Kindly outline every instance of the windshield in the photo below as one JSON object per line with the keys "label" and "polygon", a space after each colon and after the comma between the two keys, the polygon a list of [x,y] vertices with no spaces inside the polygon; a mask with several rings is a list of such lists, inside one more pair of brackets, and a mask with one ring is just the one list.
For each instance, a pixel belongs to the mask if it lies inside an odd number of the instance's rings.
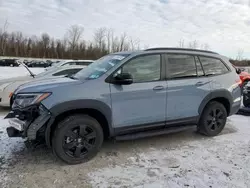
{"label": "windshield", "polygon": [[104,74],[118,63],[125,58],[131,54],[121,54],[115,55],[117,54],[110,54],[112,55],[108,55],[104,56],[88,66],[77,73],[74,77],[78,79],[88,79],[86,80],[92,79],[96,79],[103,75]]}

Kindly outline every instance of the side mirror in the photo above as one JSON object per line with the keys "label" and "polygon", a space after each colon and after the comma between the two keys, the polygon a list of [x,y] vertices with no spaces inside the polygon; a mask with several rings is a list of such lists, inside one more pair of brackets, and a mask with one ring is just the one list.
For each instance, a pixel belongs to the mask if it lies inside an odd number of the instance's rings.
{"label": "side mirror", "polygon": [[114,77],[113,82],[114,84],[121,85],[129,85],[133,83],[133,79],[131,74],[127,73],[121,73]]}
{"label": "side mirror", "polygon": [[241,74],[241,72],[242,72],[240,68],[236,68],[236,72],[237,74]]}

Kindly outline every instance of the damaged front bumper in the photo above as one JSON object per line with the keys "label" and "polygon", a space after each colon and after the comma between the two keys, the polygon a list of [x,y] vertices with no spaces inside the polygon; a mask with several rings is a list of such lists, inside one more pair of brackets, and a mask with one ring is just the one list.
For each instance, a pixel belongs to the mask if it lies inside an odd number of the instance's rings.
{"label": "damaged front bumper", "polygon": [[38,105],[34,106],[31,106],[26,108],[20,109],[12,109],[12,111],[4,118],[6,119],[10,119],[9,122],[10,126],[6,129],[7,132],[9,137],[17,137],[28,138],[28,140],[36,140],[38,135],[38,133],[40,137],[40,134],[44,134],[44,132],[43,128],[49,120],[51,117],[51,113],[42,105]]}

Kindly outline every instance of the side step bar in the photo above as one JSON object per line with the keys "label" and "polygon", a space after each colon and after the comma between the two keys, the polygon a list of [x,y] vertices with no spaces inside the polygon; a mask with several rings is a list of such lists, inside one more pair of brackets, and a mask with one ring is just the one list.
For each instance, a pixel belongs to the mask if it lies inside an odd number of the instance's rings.
{"label": "side step bar", "polygon": [[140,132],[131,134],[121,135],[114,138],[117,140],[121,140],[119,141],[128,140],[133,140],[148,137],[157,136],[166,134],[175,133],[183,131],[192,129],[193,128],[197,128],[197,125],[187,125],[183,126],[173,127],[156,130],[152,130],[150,131]]}

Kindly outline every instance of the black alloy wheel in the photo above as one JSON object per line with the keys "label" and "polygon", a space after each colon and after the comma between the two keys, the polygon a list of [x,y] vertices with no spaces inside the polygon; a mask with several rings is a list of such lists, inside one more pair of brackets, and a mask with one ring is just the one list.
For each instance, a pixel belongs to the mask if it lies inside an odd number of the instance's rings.
{"label": "black alloy wheel", "polygon": [[63,142],[64,142],[63,146],[65,153],[71,157],[82,158],[95,146],[96,136],[96,132],[92,128],[87,126],[88,125],[77,125],[74,129],[70,128],[65,134]]}
{"label": "black alloy wheel", "polygon": [[223,123],[225,118],[222,111],[219,109],[211,109],[210,113],[209,114],[206,119],[206,122],[208,127],[211,131],[215,131],[219,129],[221,125],[222,127],[223,125]]}
{"label": "black alloy wheel", "polygon": [[222,103],[216,101],[212,101],[207,104],[202,113],[198,124],[198,132],[208,136],[215,136],[219,134],[224,128],[227,120],[227,115],[228,117],[227,111],[225,107]]}
{"label": "black alloy wheel", "polygon": [[66,117],[63,121],[59,122],[53,134],[52,139],[52,148],[55,155],[60,159],[65,162],[69,164],[77,164],[81,163],[86,162],[91,159],[97,154],[101,147],[104,139],[103,130],[101,126],[97,120],[87,115],[83,114],[77,114]]}

